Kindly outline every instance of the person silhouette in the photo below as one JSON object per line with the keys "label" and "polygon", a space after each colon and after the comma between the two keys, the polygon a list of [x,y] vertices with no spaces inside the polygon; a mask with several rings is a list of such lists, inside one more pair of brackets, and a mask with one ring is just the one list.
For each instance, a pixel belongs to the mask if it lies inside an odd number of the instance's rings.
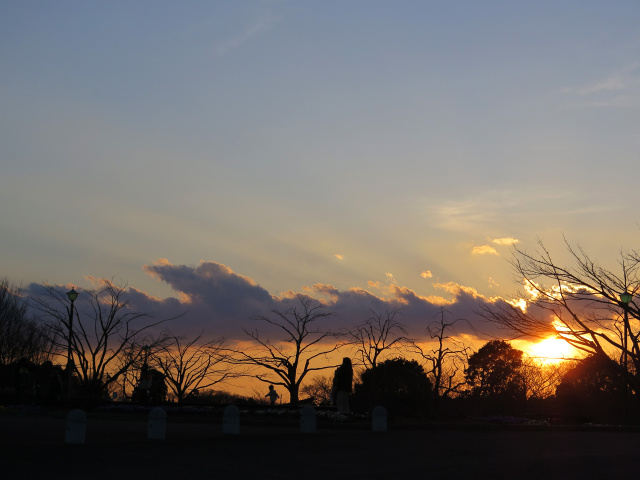
{"label": "person silhouette", "polygon": [[270,405],[274,406],[276,402],[280,397],[279,396],[275,390],[273,385],[269,385],[269,392],[264,396],[269,397]]}
{"label": "person silhouette", "polygon": [[333,403],[337,406],[340,413],[349,413],[349,396],[352,390],[353,371],[351,359],[347,357],[343,357],[343,362],[336,370],[334,375],[332,389],[332,397]]}

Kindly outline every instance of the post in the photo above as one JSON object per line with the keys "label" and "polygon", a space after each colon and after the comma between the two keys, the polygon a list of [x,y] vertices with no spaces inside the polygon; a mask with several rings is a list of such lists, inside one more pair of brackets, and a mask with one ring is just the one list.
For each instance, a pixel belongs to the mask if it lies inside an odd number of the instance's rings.
{"label": "post", "polygon": [[149,440],[165,440],[166,436],[166,413],[163,409],[159,407],[155,407],[149,412],[148,421],[148,434],[147,436]]}
{"label": "post", "polygon": [[86,415],[84,411],[79,409],[73,409],[67,416],[65,440],[67,444],[85,444],[86,426]]}
{"label": "post", "polygon": [[316,411],[312,406],[308,405],[301,408],[301,416],[300,418],[301,422],[300,426],[303,433],[316,433]]}
{"label": "post", "polygon": [[240,413],[238,407],[234,405],[229,405],[224,409],[223,416],[223,434],[232,434],[236,435],[239,434],[239,419]]}
{"label": "post", "polygon": [[375,406],[372,412],[372,431],[377,432],[383,432],[387,431],[387,411],[385,407],[381,406]]}

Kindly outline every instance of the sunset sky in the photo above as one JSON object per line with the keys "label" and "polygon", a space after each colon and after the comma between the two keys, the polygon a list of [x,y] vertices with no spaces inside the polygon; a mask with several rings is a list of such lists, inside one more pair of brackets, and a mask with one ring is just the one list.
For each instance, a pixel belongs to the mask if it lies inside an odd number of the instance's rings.
{"label": "sunset sky", "polygon": [[0,275],[26,288],[41,282],[90,288],[101,277],[132,286],[137,305],[160,312],[189,311],[183,326],[227,334],[252,315],[280,305],[287,292],[305,292],[329,301],[340,315],[335,320],[343,325],[402,300],[406,322],[424,326],[446,301],[455,316],[470,316],[475,307],[497,296],[511,298],[521,287],[507,262],[513,245],[529,250],[540,237],[560,262],[566,259],[563,236],[609,266],[621,250],[640,246],[640,219],[637,214],[640,162],[640,4],[636,1],[499,1],[183,1],[8,1],[0,2],[0,239]]}

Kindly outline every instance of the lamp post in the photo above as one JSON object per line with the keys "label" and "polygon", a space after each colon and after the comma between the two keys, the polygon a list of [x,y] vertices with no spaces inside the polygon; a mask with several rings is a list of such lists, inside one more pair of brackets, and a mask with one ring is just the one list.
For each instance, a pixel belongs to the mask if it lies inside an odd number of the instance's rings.
{"label": "lamp post", "polygon": [[620,295],[620,300],[623,306],[624,315],[623,342],[623,355],[624,381],[625,381],[624,388],[624,420],[627,424],[628,414],[628,378],[627,380],[628,372],[628,341],[629,327],[628,306],[634,296],[625,289],[624,293]]}
{"label": "lamp post", "polygon": [[70,397],[71,391],[72,369],[73,362],[72,359],[72,335],[73,331],[72,327],[73,321],[74,301],[78,298],[79,293],[73,288],[68,292],[66,294],[70,301],[69,314],[69,329],[68,338],[67,361],[67,399],[71,398]]}

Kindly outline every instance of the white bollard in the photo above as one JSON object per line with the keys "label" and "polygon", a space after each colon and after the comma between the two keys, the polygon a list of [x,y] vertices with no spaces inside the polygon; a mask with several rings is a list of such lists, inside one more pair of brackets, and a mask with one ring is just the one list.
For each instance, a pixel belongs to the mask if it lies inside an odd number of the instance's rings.
{"label": "white bollard", "polygon": [[316,411],[312,406],[308,405],[301,408],[300,421],[301,432],[306,433],[316,433]]}
{"label": "white bollard", "polygon": [[235,435],[239,434],[239,426],[240,422],[239,418],[240,416],[240,412],[237,406],[232,405],[228,405],[224,410],[223,417],[223,434],[231,434]]}
{"label": "white bollard", "polygon": [[376,406],[372,412],[372,431],[377,432],[383,432],[387,431],[387,412],[385,407],[381,406]]}
{"label": "white bollard", "polygon": [[166,413],[163,409],[159,407],[155,407],[149,412],[148,421],[148,433],[147,438],[150,440],[165,440],[166,436]]}
{"label": "white bollard", "polygon": [[85,412],[79,409],[74,409],[67,414],[65,443],[70,444],[85,444],[86,428],[86,416]]}

